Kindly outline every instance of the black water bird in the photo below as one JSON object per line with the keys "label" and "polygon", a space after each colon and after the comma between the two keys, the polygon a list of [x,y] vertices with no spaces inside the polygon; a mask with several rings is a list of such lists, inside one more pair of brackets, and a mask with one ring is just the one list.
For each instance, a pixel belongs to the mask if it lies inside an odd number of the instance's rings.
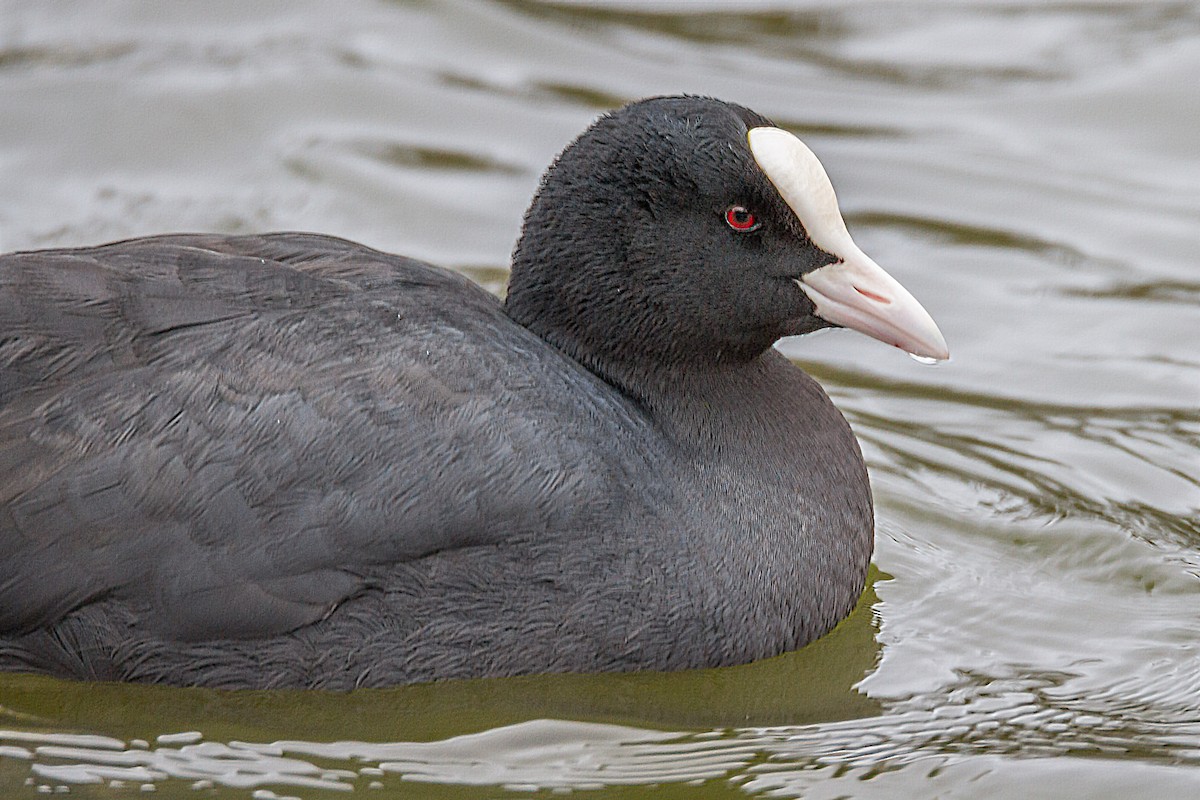
{"label": "black water bird", "polygon": [[873,541],[872,503],[863,459],[848,425],[816,383],[771,347],[781,337],[838,325],[859,329],[920,356],[946,358],[945,342],[922,307],[851,242],[823,168],[802,142],[748,109],[711,99],[670,97],[640,101],[601,118],[564,151],[546,173],[523,222],[504,303],[458,274],[331,237],[308,234],[153,236],[89,248],[14,253],[0,262],[0,668],[80,678],[231,687],[351,687],[553,671],[669,670],[743,663],[803,646],[848,614],[863,585]]}

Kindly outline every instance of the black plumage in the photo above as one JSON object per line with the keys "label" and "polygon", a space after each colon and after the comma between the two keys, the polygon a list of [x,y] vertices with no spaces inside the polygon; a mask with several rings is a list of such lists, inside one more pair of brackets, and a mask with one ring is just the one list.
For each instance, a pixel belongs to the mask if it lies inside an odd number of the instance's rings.
{"label": "black plumage", "polygon": [[[827,326],[795,279],[836,259],[816,246],[756,164],[746,144],[746,128],[770,124],[746,109],[704,98],[657,98],[602,117],[548,171],[525,219],[505,304],[455,273],[330,237],[308,234],[156,236],[89,248],[17,253],[0,258],[0,666],[73,677],[235,687],[350,687],[529,672],[672,669],[740,663],[799,647],[830,629],[853,605],[863,585],[872,542],[871,500],[863,461],[849,427],[817,384],[770,347],[779,337]],[[730,229],[721,216],[733,203],[755,209],[763,224],[749,235]]]}

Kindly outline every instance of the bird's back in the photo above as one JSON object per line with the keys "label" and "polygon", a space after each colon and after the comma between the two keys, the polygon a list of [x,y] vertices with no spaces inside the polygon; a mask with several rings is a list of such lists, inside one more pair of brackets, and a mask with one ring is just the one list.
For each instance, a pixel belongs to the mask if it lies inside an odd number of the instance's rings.
{"label": "bird's back", "polygon": [[156,236],[97,248],[16,254],[0,260],[0,525],[0,634],[10,638],[55,624],[85,603],[110,611],[152,639],[181,642],[278,636],[320,620],[338,606],[433,553],[472,550],[618,519],[633,463],[656,457],[639,445],[637,409],[597,379],[509,320],[496,300],[461,276],[337,239],[301,234],[244,237]]}

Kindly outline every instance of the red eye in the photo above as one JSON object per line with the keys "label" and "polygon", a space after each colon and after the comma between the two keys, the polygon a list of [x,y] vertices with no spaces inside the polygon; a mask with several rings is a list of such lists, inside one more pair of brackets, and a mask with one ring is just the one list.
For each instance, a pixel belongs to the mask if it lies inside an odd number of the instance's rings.
{"label": "red eye", "polygon": [[737,232],[748,232],[756,229],[761,225],[754,214],[744,206],[736,205],[730,207],[725,213],[725,219],[728,225]]}

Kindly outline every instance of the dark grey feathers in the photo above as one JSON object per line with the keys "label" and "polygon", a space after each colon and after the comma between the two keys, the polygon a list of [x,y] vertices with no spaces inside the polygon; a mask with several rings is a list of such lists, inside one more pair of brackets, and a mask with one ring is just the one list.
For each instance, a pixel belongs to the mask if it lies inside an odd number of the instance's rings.
{"label": "dark grey feathers", "polygon": [[[789,226],[752,246],[707,228],[711,208],[764,190],[737,148],[713,147],[706,137],[745,136],[745,109],[691,99],[619,112],[639,118],[633,134],[575,148],[603,192],[618,174],[633,208],[653,207],[663,226],[611,217],[573,171],[571,193],[560,192],[554,167],[526,221],[507,307],[460,275],[331,237],[304,234],[159,236],[86,249],[30,252],[0,259],[0,667],[78,677],[238,687],[384,685],[423,680],[557,670],[669,669],[738,663],[796,647],[825,632],[852,607],[864,579],[872,535],[870,493],[850,428],[814,382],[768,347],[781,334],[819,326],[802,291],[768,273],[787,258],[820,259]],[[694,145],[723,177],[688,176],[678,155],[642,189],[638,169],[656,159],[652,120],[659,114],[693,116],[713,124],[684,125],[669,137],[673,147]],[[554,246],[551,231],[565,224],[572,241]]]}

